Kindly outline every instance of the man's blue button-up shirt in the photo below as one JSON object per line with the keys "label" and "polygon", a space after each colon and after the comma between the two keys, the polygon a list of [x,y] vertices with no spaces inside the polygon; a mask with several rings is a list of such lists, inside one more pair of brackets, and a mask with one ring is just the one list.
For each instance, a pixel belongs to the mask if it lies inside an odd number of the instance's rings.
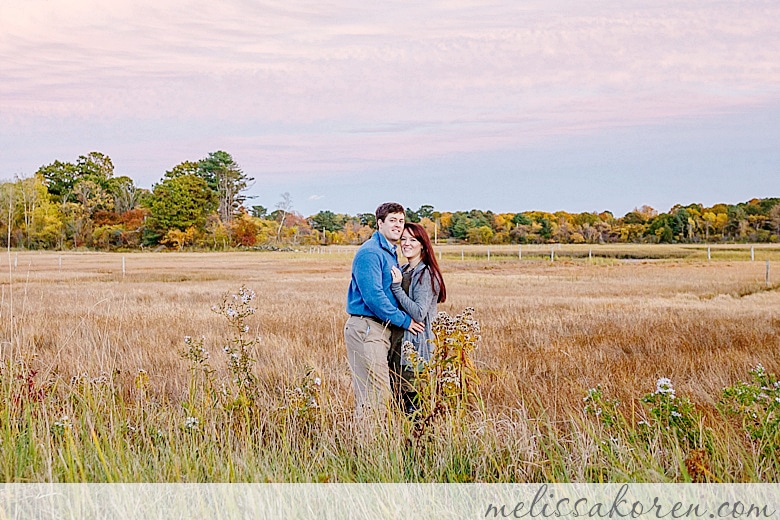
{"label": "man's blue button-up shirt", "polygon": [[358,250],[353,260],[351,282],[348,290],[346,312],[352,315],[373,316],[384,322],[389,322],[404,329],[408,328],[411,322],[411,317],[398,308],[397,301],[391,290],[391,284],[392,280],[391,267],[398,265],[396,247],[390,244],[384,236],[377,231]]}

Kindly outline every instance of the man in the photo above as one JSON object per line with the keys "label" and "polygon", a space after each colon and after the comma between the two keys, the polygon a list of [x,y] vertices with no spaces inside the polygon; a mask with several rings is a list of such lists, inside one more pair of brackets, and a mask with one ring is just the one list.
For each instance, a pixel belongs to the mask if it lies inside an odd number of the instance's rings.
{"label": "man", "polygon": [[405,219],[405,208],[398,203],[388,202],[379,206],[376,211],[377,231],[360,247],[353,260],[351,282],[348,290],[346,310],[350,316],[346,323],[344,333],[356,402],[356,416],[362,416],[370,410],[384,416],[391,397],[390,378],[388,364],[388,353],[390,346],[390,324],[417,333],[424,331],[424,325],[415,321],[398,307],[397,301],[391,290],[392,275],[391,268],[398,265],[396,245],[403,232]]}

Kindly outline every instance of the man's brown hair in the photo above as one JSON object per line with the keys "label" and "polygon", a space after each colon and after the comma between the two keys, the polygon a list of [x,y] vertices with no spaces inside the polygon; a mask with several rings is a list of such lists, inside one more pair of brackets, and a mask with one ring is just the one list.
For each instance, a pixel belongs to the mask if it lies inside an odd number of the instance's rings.
{"label": "man's brown hair", "polygon": [[377,221],[381,220],[384,222],[388,214],[393,213],[400,213],[405,215],[405,208],[400,204],[393,202],[385,202],[379,206],[376,210],[375,214]]}

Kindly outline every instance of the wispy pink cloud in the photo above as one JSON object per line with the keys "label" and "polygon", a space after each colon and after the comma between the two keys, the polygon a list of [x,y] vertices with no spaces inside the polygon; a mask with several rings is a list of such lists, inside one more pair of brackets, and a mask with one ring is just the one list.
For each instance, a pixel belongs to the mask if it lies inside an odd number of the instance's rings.
{"label": "wispy pink cloud", "polygon": [[412,2],[367,4],[361,1],[266,3],[243,0],[212,2],[189,0],[157,1],[28,0],[0,5],[0,122],[22,128],[41,118],[93,118],[121,123],[127,119],[174,121],[206,126],[212,121],[232,122],[244,130],[222,138],[243,148],[269,172],[307,172],[316,166],[323,171],[339,171],[388,161],[469,150],[529,146],[546,136],[582,132],[615,125],[648,124],[665,118],[716,112],[735,106],[780,100],[780,44],[776,36],[777,2],[713,3],[696,1],[660,2],[606,2],[600,7],[578,2]]}

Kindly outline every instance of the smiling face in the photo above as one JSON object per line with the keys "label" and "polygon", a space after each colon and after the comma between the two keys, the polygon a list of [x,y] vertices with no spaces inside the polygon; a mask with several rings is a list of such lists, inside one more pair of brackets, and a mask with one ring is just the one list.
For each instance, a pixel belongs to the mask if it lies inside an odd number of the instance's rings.
{"label": "smiling face", "polygon": [[378,231],[389,241],[392,243],[396,243],[401,236],[404,228],[405,216],[403,213],[389,213],[384,220],[377,220]]}
{"label": "smiling face", "polygon": [[414,237],[412,233],[406,228],[401,235],[401,250],[403,254],[411,265],[416,265],[421,258],[423,245],[418,239]]}

